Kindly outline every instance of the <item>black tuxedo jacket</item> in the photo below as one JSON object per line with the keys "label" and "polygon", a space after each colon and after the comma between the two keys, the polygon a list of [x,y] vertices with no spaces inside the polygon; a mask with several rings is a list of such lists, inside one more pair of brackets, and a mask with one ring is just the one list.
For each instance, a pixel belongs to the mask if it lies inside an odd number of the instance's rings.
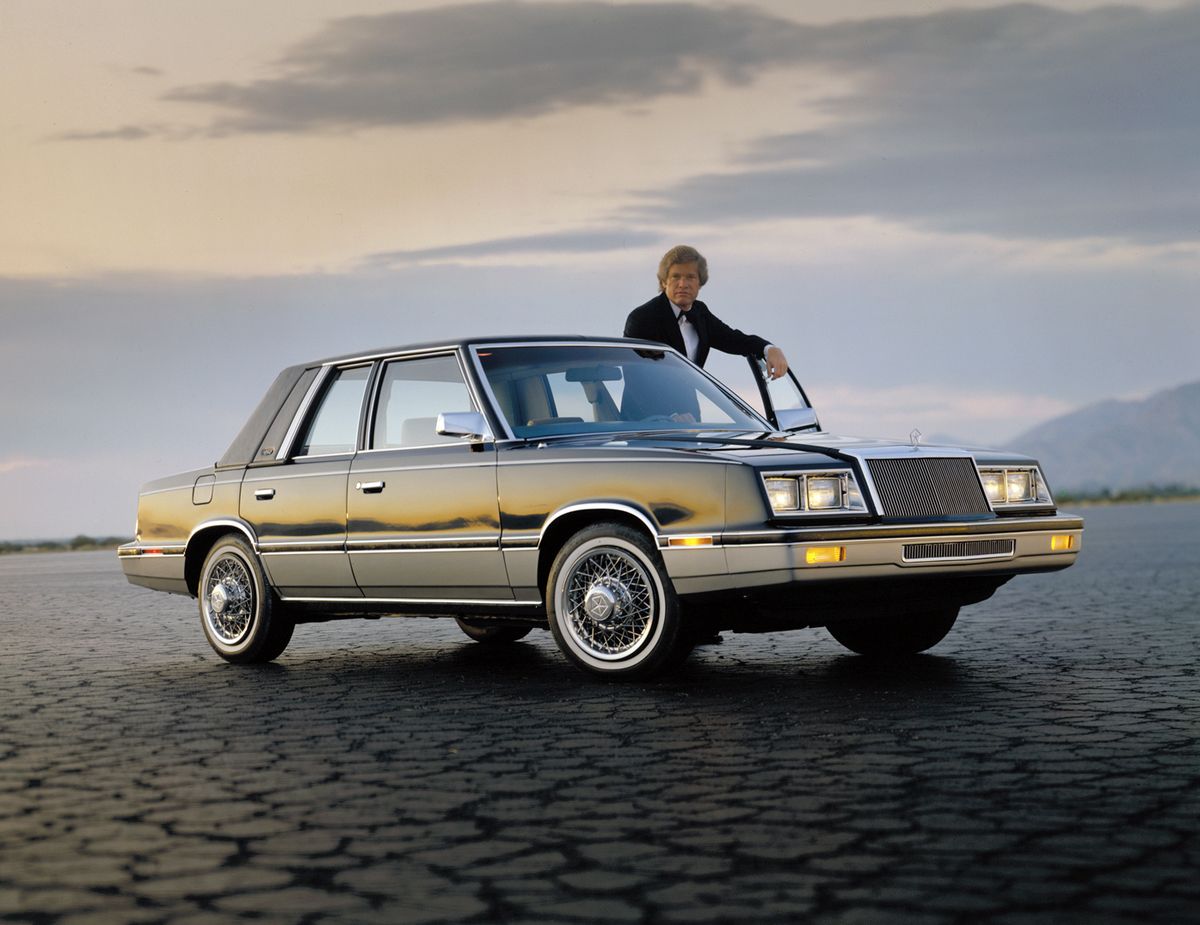
{"label": "black tuxedo jacket", "polygon": [[[746,334],[725,324],[710,311],[705,303],[696,300],[686,315],[696,329],[699,337],[696,359],[697,365],[703,367],[710,349],[740,355],[761,357],[769,342],[758,336]],[[651,340],[671,346],[686,356],[685,344],[671,304],[665,294],[660,292],[658,296],[633,310],[626,320],[623,336]]]}

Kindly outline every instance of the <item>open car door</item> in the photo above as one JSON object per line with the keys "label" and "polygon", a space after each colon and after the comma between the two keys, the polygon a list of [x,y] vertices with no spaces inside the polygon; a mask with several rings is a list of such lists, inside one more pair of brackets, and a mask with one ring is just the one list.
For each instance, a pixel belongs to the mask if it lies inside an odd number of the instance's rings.
{"label": "open car door", "polygon": [[780,431],[820,431],[820,424],[816,413],[791,369],[783,377],[773,380],[768,377],[766,362],[762,358],[746,357],[761,396],[766,416]]}

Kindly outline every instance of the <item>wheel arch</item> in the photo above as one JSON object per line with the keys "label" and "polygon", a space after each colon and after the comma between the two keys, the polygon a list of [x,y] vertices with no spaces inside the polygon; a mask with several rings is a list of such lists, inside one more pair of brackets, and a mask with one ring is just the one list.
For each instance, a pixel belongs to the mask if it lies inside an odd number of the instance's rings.
{"label": "wheel arch", "polygon": [[538,547],[537,586],[545,594],[550,571],[555,558],[569,538],[580,530],[597,523],[618,523],[632,528],[644,534],[654,546],[658,547],[658,531],[651,516],[646,512],[630,505],[608,502],[575,504],[556,512],[547,521],[540,536]]}
{"label": "wheel arch", "polygon": [[248,541],[252,549],[257,552],[258,545],[252,529],[242,521],[234,520],[222,520],[206,523],[196,528],[189,537],[185,552],[184,575],[188,591],[193,597],[197,596],[200,574],[205,560],[209,552],[222,536],[230,534],[239,534]]}

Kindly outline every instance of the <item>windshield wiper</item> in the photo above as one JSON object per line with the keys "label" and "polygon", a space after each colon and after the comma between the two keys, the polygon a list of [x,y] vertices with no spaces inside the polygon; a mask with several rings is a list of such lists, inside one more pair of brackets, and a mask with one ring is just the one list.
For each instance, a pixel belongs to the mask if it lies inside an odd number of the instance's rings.
{"label": "windshield wiper", "polygon": [[[784,448],[825,455],[850,464],[855,462],[855,458],[833,448],[808,444],[786,439],[725,437],[715,434],[712,429],[694,432],[682,432],[677,429],[663,430],[621,431],[590,434],[561,434],[524,438],[527,443],[542,443],[595,438],[603,441],[648,439],[684,443],[705,443],[755,448],[775,449]],[[740,434],[745,431],[733,431]]]}
{"label": "windshield wiper", "polygon": [[785,439],[721,437],[698,434],[685,435],[675,431],[647,431],[631,433],[626,435],[635,438],[644,436],[659,440],[665,440],[673,442],[700,442],[756,448],[779,448],[794,449],[829,456],[850,463],[855,462],[854,457],[829,447],[812,445]]}

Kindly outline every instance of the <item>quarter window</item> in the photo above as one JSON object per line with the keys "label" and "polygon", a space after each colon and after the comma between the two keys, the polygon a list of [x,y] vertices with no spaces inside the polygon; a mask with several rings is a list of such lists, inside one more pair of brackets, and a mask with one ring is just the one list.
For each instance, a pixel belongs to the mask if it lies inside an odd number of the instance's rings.
{"label": "quarter window", "polygon": [[460,442],[457,438],[436,434],[436,423],[438,414],[476,410],[456,359],[450,355],[391,361],[386,365],[382,379],[374,422],[371,446],[376,449],[415,447]]}
{"label": "quarter window", "polygon": [[363,397],[370,369],[369,365],[338,370],[323,394],[320,404],[310,420],[295,456],[309,456],[352,453],[356,448]]}

